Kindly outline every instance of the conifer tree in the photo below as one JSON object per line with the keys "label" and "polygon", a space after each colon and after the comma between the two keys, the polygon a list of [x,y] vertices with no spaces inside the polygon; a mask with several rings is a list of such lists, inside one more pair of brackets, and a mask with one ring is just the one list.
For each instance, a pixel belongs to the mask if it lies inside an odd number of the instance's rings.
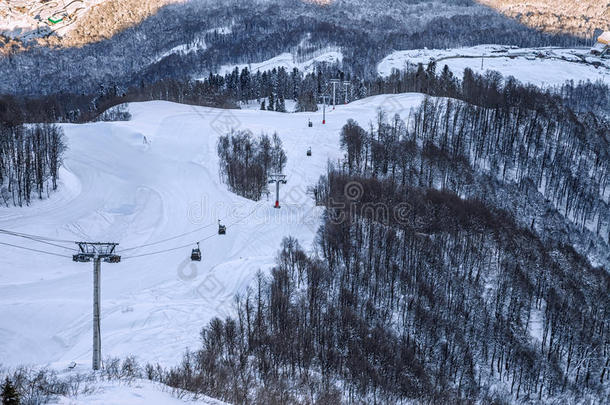
{"label": "conifer tree", "polygon": [[20,401],[19,399],[19,395],[16,390],[11,381],[6,376],[5,382],[2,387],[1,397],[2,401],[2,405],[19,405]]}
{"label": "conifer tree", "polygon": [[275,111],[280,112],[286,112],[285,104],[285,100],[283,96],[281,95],[280,95],[275,107]]}

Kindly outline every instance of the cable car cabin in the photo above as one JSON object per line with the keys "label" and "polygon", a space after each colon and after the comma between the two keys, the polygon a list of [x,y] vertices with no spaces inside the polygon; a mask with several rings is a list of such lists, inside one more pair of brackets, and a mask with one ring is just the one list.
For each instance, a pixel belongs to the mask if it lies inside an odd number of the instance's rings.
{"label": "cable car cabin", "polygon": [[201,261],[202,259],[202,255],[199,247],[199,243],[197,243],[197,248],[193,249],[191,255],[191,261]]}
{"label": "cable car cabin", "polygon": [[307,156],[312,156],[312,151],[310,146],[307,151]]}
{"label": "cable car cabin", "polygon": [[85,263],[91,261],[91,259],[90,255],[80,253],[80,254],[73,255],[73,260],[74,262]]}
{"label": "cable car cabin", "polygon": [[112,255],[105,259],[106,262],[111,263],[120,263],[121,261],[121,257],[117,255]]}
{"label": "cable car cabin", "polygon": [[195,249],[193,249],[191,255],[191,260],[194,261],[201,261],[202,259],[201,251],[197,248]]}

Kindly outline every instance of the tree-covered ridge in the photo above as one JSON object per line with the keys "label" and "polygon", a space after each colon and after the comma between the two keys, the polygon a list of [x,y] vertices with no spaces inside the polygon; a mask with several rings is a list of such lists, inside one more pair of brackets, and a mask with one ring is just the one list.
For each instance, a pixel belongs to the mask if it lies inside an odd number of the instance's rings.
{"label": "tree-covered ridge", "polygon": [[[183,363],[164,376],[164,381],[175,387],[222,398],[233,403],[396,403],[402,400],[431,401],[435,403],[467,403],[476,402],[515,403],[519,401],[601,399],[608,395],[608,362],[607,339],[610,302],[606,293],[610,280],[606,270],[594,268],[568,247],[550,247],[530,232],[517,226],[506,212],[489,208],[475,200],[463,200],[451,193],[417,188],[403,188],[394,182],[330,172],[327,185],[333,203],[318,236],[316,254],[308,255],[293,238],[285,240],[270,278],[262,278],[239,302],[235,318],[212,321],[202,332],[202,348],[184,358]],[[389,212],[396,212],[395,207],[409,207],[408,212],[381,221],[367,205],[390,200]],[[344,190],[356,181],[364,191],[357,201],[347,197]]]}
{"label": "tree-covered ridge", "polygon": [[[229,63],[250,63],[269,59],[291,50],[301,56],[329,46],[342,48],[346,71],[368,79],[375,76],[377,63],[395,49],[446,48],[491,43],[523,46],[564,45],[572,46],[587,43],[581,39],[568,36],[539,33],[469,0],[459,1],[342,2],[323,8],[297,0],[283,1],[257,1],[246,0],[229,2],[193,1],[164,7],[138,25],[127,28],[107,40],[72,48],[36,47],[0,58],[0,76],[7,78],[0,83],[0,94],[47,94],[60,92],[89,93],[97,91],[100,85],[126,87],[168,79],[201,78]],[[198,44],[188,52],[165,53],[176,47]]]}

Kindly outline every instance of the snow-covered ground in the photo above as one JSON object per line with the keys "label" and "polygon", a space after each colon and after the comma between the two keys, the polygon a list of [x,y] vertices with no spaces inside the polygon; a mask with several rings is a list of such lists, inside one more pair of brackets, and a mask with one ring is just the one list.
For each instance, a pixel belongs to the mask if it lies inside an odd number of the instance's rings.
{"label": "snow-covered ground", "polygon": [[76,397],[62,397],[56,403],[59,405],[227,405],[223,402],[209,398],[197,400],[187,400],[180,399],[170,393],[168,388],[145,380],[137,380],[129,384],[114,382],[103,383],[98,385],[95,393]]}
{"label": "snow-covered ground", "polygon": [[446,64],[454,74],[461,78],[464,70],[468,67],[476,73],[483,73],[489,70],[499,71],[505,77],[512,76],[524,83],[529,83],[541,86],[549,86],[562,85],[566,80],[582,81],[601,81],[610,84],[610,59],[601,59],[591,56],[588,49],[530,48],[520,48],[497,45],[483,45],[474,47],[442,50],[423,49],[393,52],[381,61],[378,66],[378,73],[383,76],[389,76],[394,69],[404,69],[409,64],[416,65],[420,63],[426,65],[434,59],[437,63],[437,69],[438,73]]}
{"label": "snow-covered ground", "polygon": [[[230,314],[234,294],[242,292],[251,284],[259,270],[269,271],[283,237],[290,235],[298,238],[305,247],[311,247],[321,214],[305,191],[325,172],[328,160],[335,161],[340,157],[339,133],[348,118],[355,118],[365,127],[380,106],[395,112],[418,105],[423,97],[414,93],[361,100],[328,112],[326,126],[321,125],[322,112],[287,114],[254,110],[224,110],[159,102],[131,103],[132,122],[63,124],[69,146],[61,174],[60,191],[28,208],[0,208],[0,228],[70,241],[117,241],[124,260],[119,264],[102,264],[102,351],[104,357],[135,355],[139,360],[175,365],[186,348],[197,349],[200,330],[212,317]],[[71,262],[74,244],[60,242],[50,245],[0,234],[0,243],[8,243],[65,255],[60,257],[27,251],[3,245],[0,257],[0,361],[5,367],[26,364],[64,368],[73,361],[84,367],[90,366],[92,333],[92,264]],[[279,132],[288,156],[288,184],[281,189],[282,210],[272,209],[273,197],[257,203],[234,195],[219,181],[216,139],[230,127],[268,133]],[[202,240],[203,262],[192,264],[188,258],[197,240]],[[229,228],[226,236],[217,236],[217,221],[220,217]],[[133,250],[128,248],[161,241],[165,242]],[[314,156],[306,157],[306,151],[311,144]],[[308,117],[315,123],[313,128],[307,128]],[[139,256],[158,251],[165,251],[157,255]]]}
{"label": "snow-covered ground", "polygon": [[317,64],[324,63],[335,64],[343,62],[343,55],[341,51],[335,48],[330,48],[317,53],[312,57],[303,61],[299,61],[293,53],[283,53],[275,57],[262,62],[246,64],[228,64],[221,67],[217,73],[223,75],[231,72],[237,67],[239,71],[246,67],[252,72],[260,71],[264,72],[275,68],[284,67],[288,72],[297,67],[301,72],[308,73],[312,72]]}

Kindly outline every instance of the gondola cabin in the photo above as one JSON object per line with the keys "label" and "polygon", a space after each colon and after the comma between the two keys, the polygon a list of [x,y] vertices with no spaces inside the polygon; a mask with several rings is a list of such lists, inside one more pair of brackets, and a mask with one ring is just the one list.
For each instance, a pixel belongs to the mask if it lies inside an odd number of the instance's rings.
{"label": "gondola cabin", "polygon": [[202,259],[202,255],[199,246],[199,241],[197,244],[197,248],[193,249],[191,255],[191,261],[201,261]]}

